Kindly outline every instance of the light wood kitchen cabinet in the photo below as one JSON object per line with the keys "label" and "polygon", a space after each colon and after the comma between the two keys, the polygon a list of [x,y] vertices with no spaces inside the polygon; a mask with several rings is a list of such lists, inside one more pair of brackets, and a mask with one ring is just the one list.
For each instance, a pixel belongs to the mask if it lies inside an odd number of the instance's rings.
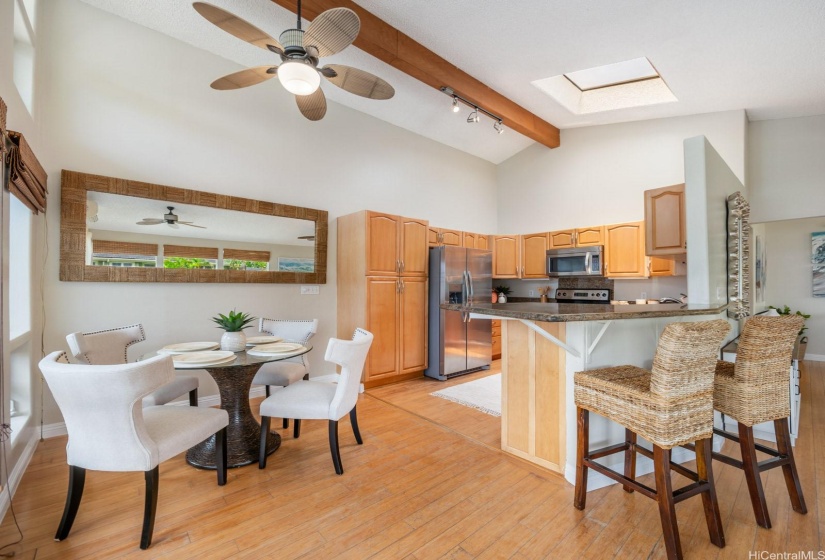
{"label": "light wood kitchen cabinet", "polygon": [[647,277],[647,268],[644,247],[645,234],[643,221],[629,223],[605,225],[605,276],[615,278],[630,278]]}
{"label": "light wood kitchen cabinet", "polygon": [[661,188],[644,191],[646,235],[646,254],[651,256],[658,255],[686,254],[686,230],[684,184],[679,184]]}
{"label": "light wood kitchen cabinet", "polygon": [[529,234],[520,236],[521,240],[521,262],[519,270],[519,277],[527,279],[530,278],[547,278],[546,265],[546,252],[549,248],[549,233],[538,233],[536,234]]}
{"label": "light wood kitchen cabinet", "polygon": [[442,228],[438,228],[430,226],[428,229],[428,244],[430,247],[437,246],[462,246],[463,233],[461,231]]}
{"label": "light wood kitchen cabinet", "polygon": [[475,248],[477,249],[490,250],[490,236],[478,234],[476,238],[476,244]]}
{"label": "light wood kitchen cabinet", "polygon": [[604,226],[595,226],[591,227],[565,230],[554,231],[549,233],[549,248],[566,248],[590,246],[604,245]]}
{"label": "light wood kitchen cabinet", "polygon": [[365,386],[369,387],[422,375],[427,366],[427,299],[428,225],[426,221],[367,211],[338,217],[337,276],[337,337],[349,340],[355,328],[362,327],[373,333],[375,337],[365,366],[363,379]]}
{"label": "light wood kitchen cabinet", "polygon": [[371,276],[383,276],[400,274],[406,276],[426,276],[428,272],[427,267],[427,229],[428,225],[426,221],[370,211],[358,213],[362,214],[366,230],[364,235],[366,256],[365,274]]}
{"label": "light wood kitchen cabinet", "polygon": [[491,320],[492,338],[492,356],[491,356],[493,360],[501,358],[501,320]]}
{"label": "light wood kitchen cabinet", "polygon": [[685,276],[687,273],[685,255],[672,255],[659,257],[654,256],[648,257],[648,276],[652,277],[673,276]]}
{"label": "light wood kitchen cabinet", "polygon": [[493,278],[519,278],[521,262],[520,253],[521,246],[518,235],[492,235],[493,257]]}
{"label": "light wood kitchen cabinet", "polygon": [[467,232],[463,232],[463,242],[462,246],[466,248],[471,248],[489,250],[489,243],[487,235]]}

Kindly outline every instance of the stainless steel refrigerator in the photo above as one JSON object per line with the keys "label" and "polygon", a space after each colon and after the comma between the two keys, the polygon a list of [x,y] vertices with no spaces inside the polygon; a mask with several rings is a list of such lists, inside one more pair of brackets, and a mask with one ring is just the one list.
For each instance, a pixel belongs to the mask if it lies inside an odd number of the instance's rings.
{"label": "stainless steel refrigerator", "polygon": [[463,304],[489,302],[492,288],[492,251],[446,246],[430,248],[429,271],[429,366],[425,371],[425,375],[441,380],[490,367],[492,348],[491,321],[487,319],[471,319],[468,312],[457,310],[447,310],[440,307],[441,303]]}

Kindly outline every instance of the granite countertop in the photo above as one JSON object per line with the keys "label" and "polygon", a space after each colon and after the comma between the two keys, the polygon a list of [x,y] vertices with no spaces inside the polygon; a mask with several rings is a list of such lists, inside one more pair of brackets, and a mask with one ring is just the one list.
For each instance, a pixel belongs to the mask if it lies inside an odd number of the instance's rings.
{"label": "granite countertop", "polygon": [[517,319],[522,319],[547,322],[596,321],[623,319],[669,317],[696,315],[712,315],[720,313],[728,307],[728,303],[719,305],[691,304],[649,304],[623,305],[515,302],[502,304],[480,303],[467,306],[458,304],[441,304],[442,309],[466,311],[474,313]]}

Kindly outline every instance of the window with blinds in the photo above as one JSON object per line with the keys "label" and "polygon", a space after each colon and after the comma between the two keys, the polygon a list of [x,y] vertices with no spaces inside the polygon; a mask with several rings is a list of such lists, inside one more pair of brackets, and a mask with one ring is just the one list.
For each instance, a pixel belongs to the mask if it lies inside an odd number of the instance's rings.
{"label": "window with blinds", "polygon": [[238,270],[265,271],[269,270],[270,252],[266,251],[260,251],[226,248],[223,252],[223,268],[229,270]]}
{"label": "window with blinds", "polygon": [[92,239],[92,266],[134,267],[157,267],[158,245],[153,244],[115,241]]}
{"label": "window with blinds", "polygon": [[174,245],[163,245],[164,255],[164,268],[208,269],[217,269],[218,252],[218,248]]}

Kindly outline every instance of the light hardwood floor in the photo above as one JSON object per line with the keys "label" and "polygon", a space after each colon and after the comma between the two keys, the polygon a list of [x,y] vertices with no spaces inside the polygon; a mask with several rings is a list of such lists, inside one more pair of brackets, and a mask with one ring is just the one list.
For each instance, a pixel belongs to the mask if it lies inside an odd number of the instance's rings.
{"label": "light hardwood floor", "polygon": [[[138,550],[143,498],[142,474],[89,472],[84,499],[70,537],[59,544],[52,541],[61,514],[66,491],[65,436],[41,442],[13,501],[25,537],[22,542],[9,548],[21,559],[188,558],[365,558],[425,560],[433,558],[665,558],[656,503],[615,486],[590,492],[584,513],[572,507],[572,487],[560,477],[496,451],[495,419],[427,394],[445,385],[419,380],[373,390],[360,397],[358,408],[364,446],[356,445],[346,422],[340,427],[344,476],[335,476],[329,455],[325,422],[305,422],[300,440],[294,440],[283,430],[284,443],[263,472],[253,465],[230,471],[227,486],[217,487],[214,474],[188,467],[181,456],[162,464],[159,502],[153,546],[147,551]],[[709,543],[700,499],[693,498],[677,505],[677,515],[686,559],[747,558],[750,551],[788,552],[821,549],[825,509],[825,363],[807,363],[802,377],[804,395],[799,440],[795,449],[809,513],[804,516],[792,512],[780,468],[763,475],[774,529],[764,530],[756,526],[742,472],[714,462],[727,546],[720,550]],[[0,527],[0,546],[18,538],[9,513]],[[687,482],[674,475],[676,485]]]}

